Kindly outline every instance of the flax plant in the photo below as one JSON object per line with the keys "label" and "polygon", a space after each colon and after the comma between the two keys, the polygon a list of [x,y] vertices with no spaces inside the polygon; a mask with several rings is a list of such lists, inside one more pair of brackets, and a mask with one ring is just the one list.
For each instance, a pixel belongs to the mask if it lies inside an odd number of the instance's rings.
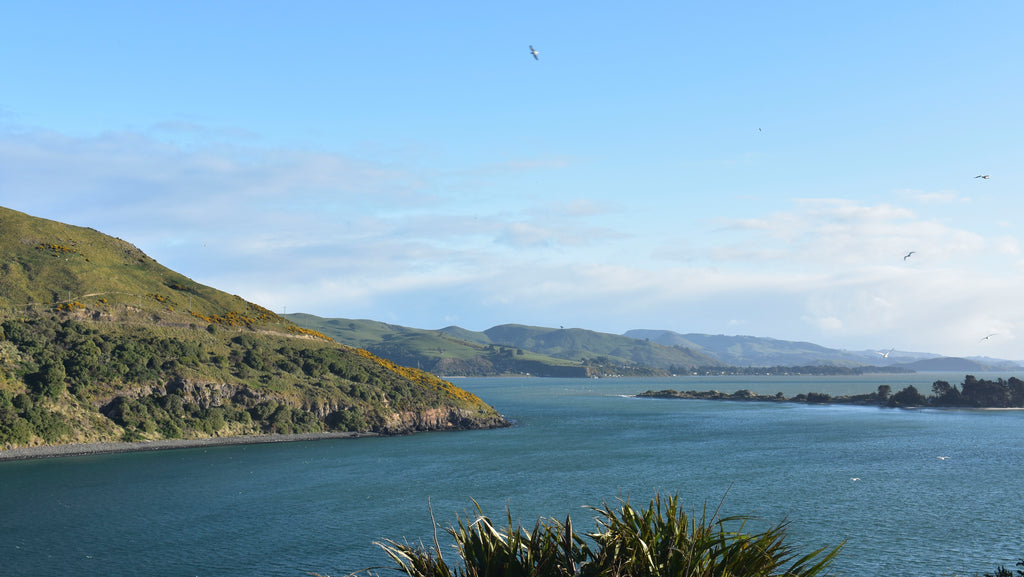
{"label": "flax plant", "polygon": [[571,522],[568,516],[564,524],[554,520],[539,520],[532,532],[513,522],[510,509],[506,510],[508,529],[498,529],[483,512],[479,504],[474,500],[477,515],[473,518],[457,516],[456,525],[445,530],[454,539],[454,547],[463,565],[453,570],[445,561],[436,533],[432,547],[386,540],[378,543],[396,565],[395,569],[411,577],[553,577],[577,574],[577,563],[585,558],[585,547],[580,537],[573,533]]}
{"label": "flax plant", "polygon": [[759,533],[750,534],[742,531],[747,517],[719,517],[717,511],[709,517],[705,508],[699,516],[686,514],[680,507],[677,495],[665,498],[656,495],[647,508],[636,509],[626,499],[617,506],[589,507],[596,515],[597,531],[583,535],[575,534],[570,517],[563,522],[551,519],[538,521],[532,532],[513,522],[511,512],[506,510],[508,529],[498,529],[476,503],[476,516],[457,517],[456,525],[445,529],[454,541],[454,549],[461,563],[451,566],[445,559],[435,531],[432,548],[389,540],[378,543],[395,564],[393,569],[410,577],[814,577],[825,574],[843,545],[830,549],[824,548],[802,555],[785,542],[788,524],[784,522]]}
{"label": "flax plant", "polygon": [[[742,531],[748,517],[739,516],[722,518],[716,513],[708,518],[706,507],[699,517],[687,514],[680,507],[677,495],[664,498],[657,494],[647,508],[637,509],[624,500],[617,509],[605,504],[601,509],[593,508],[597,515],[598,531],[588,536],[595,542],[594,554],[581,572],[588,577],[763,577],[812,577],[824,574],[842,547],[838,546],[827,552],[825,547],[800,556],[792,546],[785,544],[788,523],[784,522],[759,533],[749,534]],[[738,525],[738,530],[729,530],[728,525]]]}

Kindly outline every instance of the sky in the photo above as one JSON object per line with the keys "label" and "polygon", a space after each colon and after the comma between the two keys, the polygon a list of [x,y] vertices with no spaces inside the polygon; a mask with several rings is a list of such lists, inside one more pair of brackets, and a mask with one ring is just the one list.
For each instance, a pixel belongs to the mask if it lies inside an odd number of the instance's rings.
{"label": "sky", "polygon": [[454,325],[477,331],[508,323],[620,333],[634,329],[768,337],[852,350],[889,350],[1024,360],[1024,33],[1024,3],[1017,1],[712,2],[656,1],[629,4],[591,0],[542,3],[285,1],[4,2],[0,37],[0,205],[35,216],[90,228],[130,241],[165,267],[278,312],[374,320],[430,330]]}

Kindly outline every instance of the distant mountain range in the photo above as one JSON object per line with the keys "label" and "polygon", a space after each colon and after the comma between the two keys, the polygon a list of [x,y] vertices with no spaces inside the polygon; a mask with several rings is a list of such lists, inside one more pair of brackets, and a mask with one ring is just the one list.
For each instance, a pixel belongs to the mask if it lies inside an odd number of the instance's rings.
{"label": "distant mountain range", "polygon": [[932,353],[901,351],[880,351],[872,350],[852,351],[833,349],[807,342],[787,341],[764,337],[713,335],[691,333],[681,334],[666,330],[641,330],[628,330],[624,336],[646,340],[668,346],[681,346],[706,354],[732,366],[747,367],[823,365],[856,367],[865,365],[907,369],[917,371],[992,371],[1015,370],[1023,368],[1021,362],[983,357],[946,357]]}
{"label": "distant mountain range", "polygon": [[749,336],[682,334],[666,330],[632,330],[620,335],[575,328],[551,328],[512,324],[499,325],[480,332],[452,326],[434,330],[412,328],[369,320],[329,319],[301,313],[285,316],[300,326],[320,332],[344,344],[365,349],[394,362],[448,376],[482,376],[525,373],[542,376],[664,375],[696,371],[727,372],[730,368],[765,367],[834,367],[853,370],[930,371],[956,371],[975,372],[1017,370],[1023,367],[1014,361],[984,358],[954,358],[926,353],[892,351],[886,356],[877,351],[845,351],[808,343]]}

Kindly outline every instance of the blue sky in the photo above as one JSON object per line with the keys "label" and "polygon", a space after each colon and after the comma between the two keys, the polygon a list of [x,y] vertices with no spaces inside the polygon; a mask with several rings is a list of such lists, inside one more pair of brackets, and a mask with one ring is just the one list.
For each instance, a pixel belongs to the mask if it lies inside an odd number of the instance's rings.
{"label": "blue sky", "polygon": [[501,323],[575,327],[618,333],[637,328],[771,337],[849,349],[901,350],[1024,359],[1024,262],[1021,227],[1024,143],[1024,3],[982,2],[604,2],[513,3],[443,2],[9,2],[0,27],[0,203],[9,208],[128,239],[167,267],[280,312],[306,312],[326,317],[365,318],[422,328],[456,325],[479,331]]}

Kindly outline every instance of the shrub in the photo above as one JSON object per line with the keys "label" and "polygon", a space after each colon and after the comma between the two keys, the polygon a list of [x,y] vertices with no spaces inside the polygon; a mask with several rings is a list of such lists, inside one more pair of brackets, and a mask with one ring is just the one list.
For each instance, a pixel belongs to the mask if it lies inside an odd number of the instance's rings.
{"label": "shrub", "polygon": [[226,426],[225,415],[225,410],[221,407],[213,407],[207,409],[202,417],[203,428],[206,433],[212,436]]}
{"label": "shrub", "polygon": [[387,540],[378,544],[395,564],[394,569],[411,577],[481,577],[491,575],[545,577],[655,577],[669,576],[710,577],[770,576],[807,577],[826,574],[843,545],[831,549],[823,548],[802,555],[786,543],[787,523],[778,524],[762,532],[749,534],[742,531],[747,517],[707,517],[706,510],[699,516],[689,516],[679,506],[678,497],[655,497],[647,508],[637,509],[624,500],[616,507],[590,508],[597,513],[598,531],[582,536],[574,532],[571,520],[539,520],[532,532],[512,523],[511,513],[507,511],[508,529],[497,529],[474,501],[478,513],[475,518],[457,518],[457,524],[445,530],[453,538],[460,566],[448,565],[436,536],[432,548]]}
{"label": "shrub", "polygon": [[[1005,566],[999,565],[995,573],[987,573],[982,577],[1024,577],[1024,570],[1017,570],[1015,572],[1005,568]],[[1020,567],[1024,567],[1024,557],[1015,564]]]}

